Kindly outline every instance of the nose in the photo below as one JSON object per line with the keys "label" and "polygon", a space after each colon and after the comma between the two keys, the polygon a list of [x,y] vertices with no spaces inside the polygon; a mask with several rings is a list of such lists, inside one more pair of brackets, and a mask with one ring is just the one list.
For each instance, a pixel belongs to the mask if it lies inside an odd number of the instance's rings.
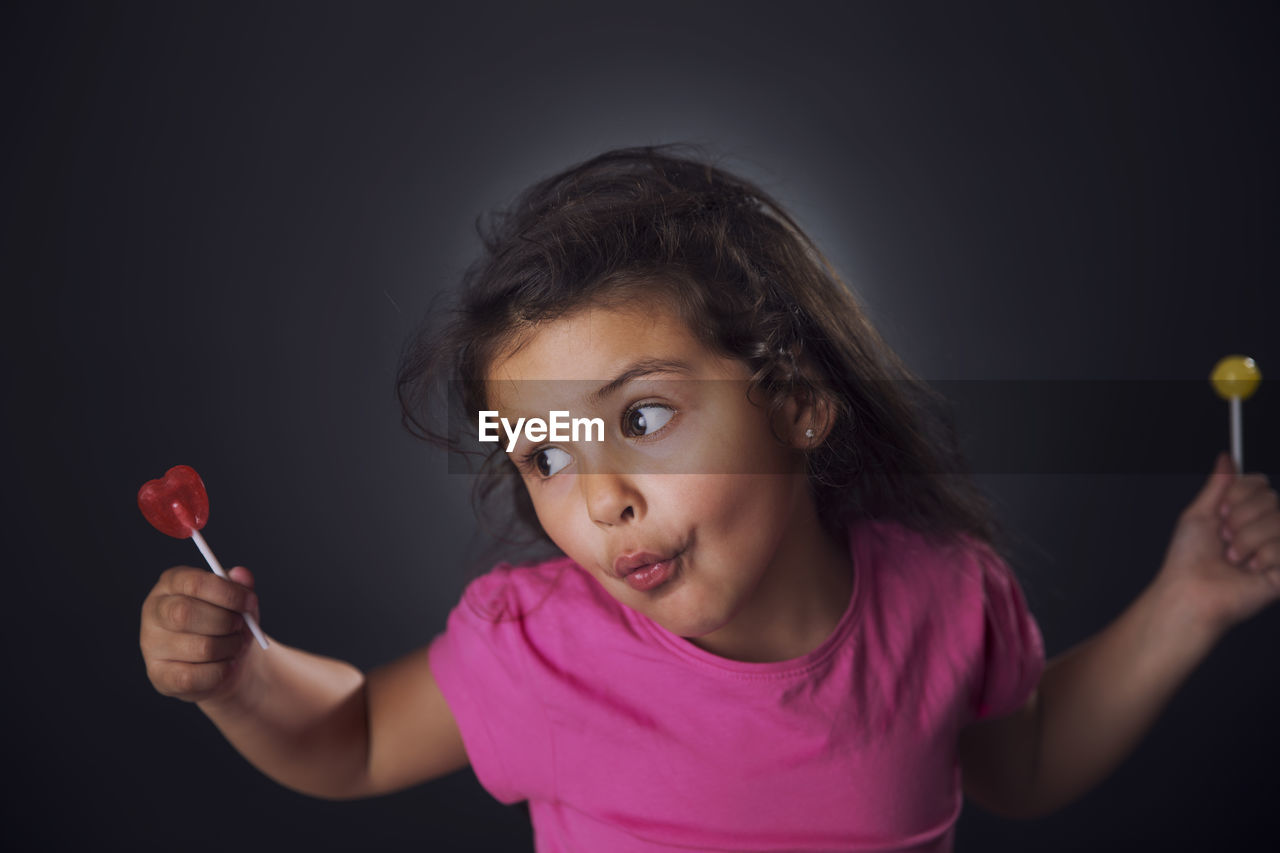
{"label": "nose", "polygon": [[642,495],[630,478],[616,473],[587,473],[579,476],[588,515],[596,525],[606,528],[636,520],[643,515],[645,509]]}

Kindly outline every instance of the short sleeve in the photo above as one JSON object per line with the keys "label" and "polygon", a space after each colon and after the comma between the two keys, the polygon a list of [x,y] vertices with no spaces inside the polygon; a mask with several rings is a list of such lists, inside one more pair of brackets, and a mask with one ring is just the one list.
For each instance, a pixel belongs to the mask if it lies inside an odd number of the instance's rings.
{"label": "short sleeve", "polygon": [[501,803],[510,804],[549,793],[553,783],[551,735],[545,711],[530,683],[530,669],[536,665],[537,653],[525,631],[525,616],[510,578],[510,567],[501,566],[469,584],[457,606],[450,613],[445,631],[433,640],[428,651],[429,667],[457,722],[472,769],[482,786]]}
{"label": "short sleeve", "polygon": [[1004,716],[1014,712],[1024,705],[1038,684],[1044,668],[1045,657],[1041,632],[1026,603],[1017,581],[1007,563],[985,544],[976,544],[973,553],[978,566],[983,604],[983,637],[982,670],[977,679],[971,709],[975,720]]}

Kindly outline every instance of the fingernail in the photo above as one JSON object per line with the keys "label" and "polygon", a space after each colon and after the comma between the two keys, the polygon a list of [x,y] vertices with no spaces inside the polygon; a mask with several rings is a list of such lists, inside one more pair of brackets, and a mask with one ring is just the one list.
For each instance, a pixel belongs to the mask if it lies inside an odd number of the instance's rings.
{"label": "fingernail", "polygon": [[1219,515],[1225,518],[1229,513],[1230,507],[1225,503],[1220,506]]}
{"label": "fingernail", "polygon": [[1226,554],[1229,560],[1234,563],[1239,563],[1240,558],[1234,547],[1230,547],[1232,548],[1228,548]]}

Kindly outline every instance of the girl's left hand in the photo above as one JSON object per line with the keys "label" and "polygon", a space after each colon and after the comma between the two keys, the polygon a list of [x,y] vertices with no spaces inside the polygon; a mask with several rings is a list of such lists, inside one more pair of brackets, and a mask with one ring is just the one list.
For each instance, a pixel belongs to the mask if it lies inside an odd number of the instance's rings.
{"label": "girl's left hand", "polygon": [[1181,608],[1217,636],[1280,599],[1280,510],[1276,492],[1262,473],[1236,476],[1234,464],[1227,453],[1221,453],[1206,485],[1179,518],[1162,567],[1155,583],[1173,591]]}

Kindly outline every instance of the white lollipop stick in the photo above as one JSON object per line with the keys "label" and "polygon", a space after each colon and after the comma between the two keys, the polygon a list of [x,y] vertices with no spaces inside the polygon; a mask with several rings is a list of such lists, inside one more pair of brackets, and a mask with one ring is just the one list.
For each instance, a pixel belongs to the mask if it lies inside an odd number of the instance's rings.
{"label": "white lollipop stick", "polygon": [[1231,453],[1237,473],[1243,473],[1243,466],[1242,455],[1243,451],[1242,426],[1242,399],[1238,396],[1232,396],[1229,401],[1231,446]]}
{"label": "white lollipop stick", "polygon": [[1237,474],[1243,474],[1242,401],[1248,398],[1257,390],[1262,378],[1261,373],[1253,359],[1242,355],[1230,355],[1218,361],[1210,375],[1210,382],[1219,397],[1229,402],[1229,425],[1231,444],[1231,455]]}
{"label": "white lollipop stick", "polygon": [[[213,571],[218,577],[229,580],[228,576],[198,530],[192,529],[191,537]],[[268,648],[268,643],[253,616],[246,612],[242,614],[261,648],[265,650]]]}

